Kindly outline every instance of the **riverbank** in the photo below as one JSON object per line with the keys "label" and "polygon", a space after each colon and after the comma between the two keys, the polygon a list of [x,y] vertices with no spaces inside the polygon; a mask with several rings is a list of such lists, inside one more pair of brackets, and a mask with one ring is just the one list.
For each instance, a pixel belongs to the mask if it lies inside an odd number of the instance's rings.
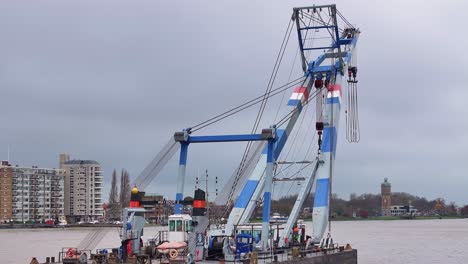
{"label": "riverbank", "polygon": [[378,220],[382,221],[382,220],[386,221],[395,220],[423,220],[444,219],[463,219],[463,217],[451,216],[417,216],[413,218],[404,218],[397,216],[378,216],[376,217],[359,218],[347,217],[341,217],[333,218],[332,221],[365,221]]}
{"label": "riverbank", "polygon": [[[121,224],[99,223],[95,224],[87,223],[83,224],[76,224],[60,225],[38,224],[0,224],[0,229],[33,229],[54,228],[89,228],[110,227],[120,227],[123,225]],[[147,224],[146,223],[145,227],[154,227],[161,226],[163,225]]]}

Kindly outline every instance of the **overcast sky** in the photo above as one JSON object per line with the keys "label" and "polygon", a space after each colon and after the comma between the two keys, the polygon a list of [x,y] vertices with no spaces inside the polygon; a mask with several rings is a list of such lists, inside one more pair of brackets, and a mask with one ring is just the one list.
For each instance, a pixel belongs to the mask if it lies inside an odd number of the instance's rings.
{"label": "overcast sky", "polygon": [[[107,182],[113,169],[127,168],[132,176],[136,176],[176,131],[199,122],[262,93],[267,83],[293,7],[327,2],[321,1],[20,1],[6,0],[0,2],[0,108],[0,158],[6,159],[9,145],[11,163],[27,166],[58,167],[58,153],[65,152],[78,159],[93,159],[103,164]],[[468,94],[468,56],[464,48],[468,42],[465,26],[468,2],[462,1],[337,1],[337,8],[362,31],[359,41],[359,96],[361,139],[359,144],[346,144],[342,122],[340,132],[333,191],[347,199],[350,193],[378,192],[384,177],[388,177],[395,191],[402,191],[430,198],[443,197],[460,205],[468,203],[467,186],[468,110],[464,103]],[[207,169],[222,182],[234,171],[242,153],[243,145],[232,144],[196,146],[190,149],[187,192],[193,189],[194,176],[198,171]],[[200,133],[248,133],[253,123],[256,108]],[[164,182],[152,184],[146,191],[172,196],[175,191],[176,158],[163,173]],[[285,64],[299,66],[292,52],[285,57]],[[275,107],[269,107],[266,120],[275,116]],[[283,72],[278,84],[288,78],[289,66]],[[293,33],[290,46],[297,49],[297,41]],[[299,67],[294,67],[292,78],[300,75]]]}

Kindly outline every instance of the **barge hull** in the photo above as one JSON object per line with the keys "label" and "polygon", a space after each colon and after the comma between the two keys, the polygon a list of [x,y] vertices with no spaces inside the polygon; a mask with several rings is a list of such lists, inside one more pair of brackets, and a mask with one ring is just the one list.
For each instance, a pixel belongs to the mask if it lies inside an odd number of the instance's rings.
{"label": "barge hull", "polygon": [[357,251],[358,250],[354,249],[349,251],[335,252],[327,254],[310,256],[305,257],[301,258],[296,258],[285,260],[280,260],[275,263],[288,264],[357,264]]}

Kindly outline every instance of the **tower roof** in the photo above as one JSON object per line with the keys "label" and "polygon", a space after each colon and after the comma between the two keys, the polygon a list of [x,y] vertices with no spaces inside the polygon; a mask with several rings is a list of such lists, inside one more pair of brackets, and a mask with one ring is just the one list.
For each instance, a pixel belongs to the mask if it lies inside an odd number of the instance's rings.
{"label": "tower roof", "polygon": [[388,183],[388,178],[384,178],[384,182],[380,185],[385,186],[391,187],[391,185],[389,181]]}

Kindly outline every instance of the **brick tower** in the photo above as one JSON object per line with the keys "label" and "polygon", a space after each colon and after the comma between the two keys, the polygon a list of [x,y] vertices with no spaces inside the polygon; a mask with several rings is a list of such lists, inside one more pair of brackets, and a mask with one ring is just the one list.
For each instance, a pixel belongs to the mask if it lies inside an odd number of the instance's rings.
{"label": "brick tower", "polygon": [[381,212],[382,216],[387,216],[391,215],[391,185],[388,181],[388,178],[384,178],[384,182],[381,185]]}

